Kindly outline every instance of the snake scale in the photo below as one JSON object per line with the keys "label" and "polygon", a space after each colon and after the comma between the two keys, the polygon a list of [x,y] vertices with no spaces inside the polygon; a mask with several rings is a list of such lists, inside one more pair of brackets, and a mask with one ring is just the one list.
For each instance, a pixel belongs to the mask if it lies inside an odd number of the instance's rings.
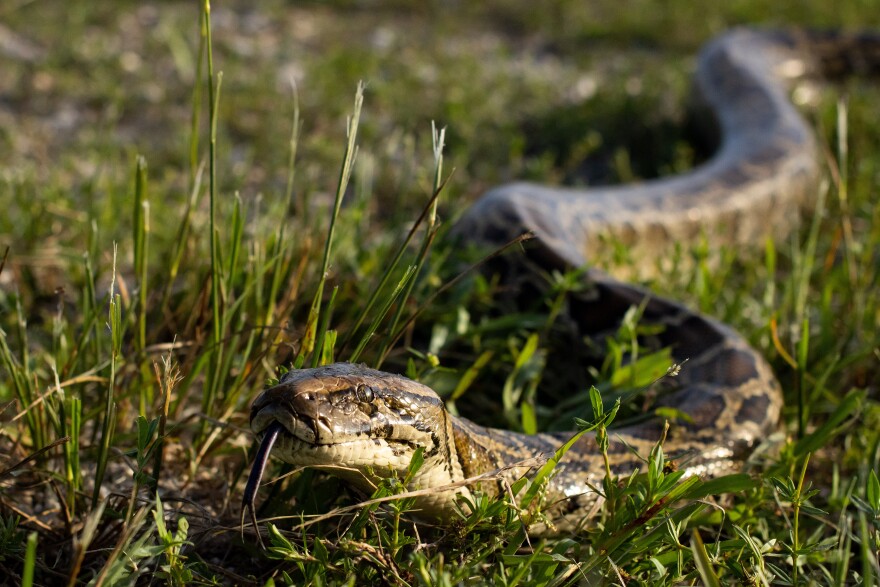
{"label": "snake scale", "polygon": [[[820,170],[818,147],[810,127],[790,101],[791,81],[809,75],[833,76],[879,62],[876,38],[811,32],[735,29],[709,42],[699,54],[694,90],[713,122],[719,138],[718,150],[709,161],[685,174],[633,185],[584,189],[516,183],[492,189],[467,211],[453,232],[487,246],[499,246],[528,231],[537,236],[522,263],[563,270],[583,267],[607,237],[626,246],[636,258],[655,258],[676,243],[688,243],[706,234],[714,242],[734,246],[786,235],[816,193]],[[448,413],[441,398],[428,387],[403,377],[344,362],[316,368],[290,371],[253,402],[249,423],[262,442],[246,488],[242,509],[254,512],[254,499],[270,450],[281,460],[299,466],[336,465],[340,476],[369,493],[374,476],[405,475],[415,449],[423,447],[425,459],[410,488],[439,488],[500,469],[509,482],[529,472],[520,462],[556,450],[572,433],[528,435],[484,427]],[[691,455],[684,464],[688,474],[716,475],[734,470],[754,445],[777,427],[783,402],[780,389],[766,361],[733,330],[715,320],[590,268],[584,272],[590,290],[571,303],[569,313],[584,335],[608,331],[632,305],[644,306],[643,321],[664,325],[659,343],[670,348],[675,362],[683,365],[671,391],[660,402],[686,412],[692,420],[670,428],[663,450]],[[593,438],[583,437],[565,455],[546,489],[546,503],[556,503],[557,520],[576,518],[587,523],[601,501],[590,487],[600,486],[605,469]],[[609,453],[614,473],[627,474],[640,464],[628,447],[646,456],[661,435],[662,425],[650,423],[611,431]],[[452,520],[456,495],[469,494],[472,488],[459,484],[457,488],[428,492],[415,500],[422,517],[442,522]],[[481,482],[482,491],[501,491],[500,482]]]}

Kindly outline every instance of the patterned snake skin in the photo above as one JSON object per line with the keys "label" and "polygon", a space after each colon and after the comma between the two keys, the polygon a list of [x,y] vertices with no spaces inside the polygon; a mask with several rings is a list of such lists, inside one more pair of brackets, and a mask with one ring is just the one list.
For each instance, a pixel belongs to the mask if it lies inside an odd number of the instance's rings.
{"label": "patterned snake skin", "polygon": [[[712,160],[686,174],[634,185],[585,190],[519,183],[494,188],[465,213],[455,232],[483,245],[498,246],[530,230],[537,237],[523,262],[557,270],[584,266],[606,237],[624,244],[636,258],[655,258],[705,234],[715,243],[737,246],[787,234],[816,193],[820,170],[818,148],[811,129],[789,100],[790,80],[813,74],[834,76],[879,63],[876,38],[816,33],[734,30],[710,42],[700,54],[694,88],[718,128],[719,147]],[[422,517],[444,522],[454,517],[455,494],[469,494],[471,488],[458,482],[507,467],[502,475],[510,482],[528,472],[528,466],[511,466],[557,449],[571,434],[527,435],[479,426],[447,412],[442,401],[431,389],[400,376],[344,363],[290,372],[256,399],[251,409],[251,428],[263,440],[244,497],[242,516],[252,505],[269,452],[296,466],[333,465],[346,468],[338,474],[369,493],[374,476],[404,475],[416,448],[424,447],[425,461],[410,487],[425,489],[459,483],[456,488],[431,492],[416,499]],[[570,314],[584,335],[613,329],[629,307],[644,304],[643,321],[665,325],[659,343],[671,348],[674,361],[683,364],[674,389],[660,403],[688,412],[693,422],[673,425],[664,444],[665,453],[688,453],[684,466],[689,474],[716,475],[734,470],[754,445],[777,427],[782,403],[781,391],[766,361],[730,328],[683,306],[589,269],[589,293],[571,302]],[[600,486],[605,467],[592,438],[584,437],[565,455],[547,488],[546,503],[557,503],[558,518],[588,521],[601,500],[589,486]],[[614,473],[625,474],[641,464],[626,445],[646,456],[661,435],[661,424],[650,423],[612,431],[609,452]],[[480,490],[500,492],[502,483],[482,481]]]}

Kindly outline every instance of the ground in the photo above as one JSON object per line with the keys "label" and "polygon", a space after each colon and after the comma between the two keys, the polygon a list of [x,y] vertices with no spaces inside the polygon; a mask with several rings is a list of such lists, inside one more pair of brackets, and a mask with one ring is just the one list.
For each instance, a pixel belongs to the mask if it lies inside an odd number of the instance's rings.
{"label": "ground", "polygon": [[[447,228],[486,188],[511,179],[593,184],[627,182],[681,172],[706,156],[687,118],[690,73],[700,44],[734,25],[804,26],[849,29],[880,26],[872,1],[732,2],[695,8],[685,3],[549,2],[414,3],[398,1],[303,3],[215,2],[210,11],[212,87],[206,83],[209,72],[202,2],[79,2],[12,0],[0,8],[0,253],[0,399],[4,402],[0,465],[0,573],[41,584],[127,581],[242,584],[332,582],[566,584],[580,579],[661,584],[699,581],[843,584],[876,581],[880,484],[876,484],[880,309],[876,299],[880,234],[876,199],[880,158],[876,78],[817,84],[816,98],[803,106],[828,154],[824,202],[792,238],[720,255],[706,264],[698,242],[692,268],[644,278],[651,287],[734,325],[771,361],[785,389],[787,447],[754,471],[754,484],[708,508],[624,494],[618,513],[579,541],[526,542],[509,506],[486,503],[482,515],[443,532],[415,528],[407,516],[370,510],[299,528],[299,516],[358,501],[331,479],[305,473],[262,490],[260,517],[281,516],[270,556],[256,548],[250,528],[241,541],[237,517],[253,441],[247,427],[248,405],[282,366],[332,355],[414,374],[449,398],[475,363],[477,382],[450,407],[511,427],[564,426],[571,423],[527,392],[550,373],[547,312],[492,319],[494,285],[478,279],[432,298],[461,265],[444,236]],[[434,228],[423,225],[371,309],[366,304],[393,254],[435,189],[432,124],[446,129],[437,235],[429,258],[419,258],[419,244]],[[325,268],[325,246],[359,80],[366,84],[357,134],[358,153]],[[391,292],[411,263],[420,269],[405,302],[395,305]],[[211,150],[211,93],[216,97],[216,148]],[[605,392],[614,364],[600,371],[596,384]],[[507,406],[490,382],[507,380]],[[323,353],[309,349],[315,335],[324,340]],[[631,259],[609,257],[625,270]]]}

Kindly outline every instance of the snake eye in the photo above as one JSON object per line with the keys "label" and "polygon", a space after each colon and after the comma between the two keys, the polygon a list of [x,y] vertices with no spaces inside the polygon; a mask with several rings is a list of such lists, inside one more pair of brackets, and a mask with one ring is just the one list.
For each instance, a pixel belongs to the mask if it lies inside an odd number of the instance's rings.
{"label": "snake eye", "polygon": [[369,403],[373,401],[374,397],[373,391],[370,387],[363,384],[358,384],[355,390],[356,396],[359,401]]}

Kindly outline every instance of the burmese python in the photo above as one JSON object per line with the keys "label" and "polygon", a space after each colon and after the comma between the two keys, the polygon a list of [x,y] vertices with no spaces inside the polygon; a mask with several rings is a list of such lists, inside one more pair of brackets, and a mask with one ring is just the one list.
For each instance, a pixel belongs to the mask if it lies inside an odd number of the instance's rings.
{"label": "burmese python", "polygon": [[[700,53],[694,88],[715,123],[720,145],[713,158],[690,173],[635,185],[584,190],[519,183],[498,187],[482,197],[461,219],[455,232],[485,244],[500,245],[528,231],[537,237],[524,262],[559,269],[581,267],[608,236],[630,248],[635,258],[656,258],[674,243],[692,242],[703,234],[722,244],[759,243],[771,233],[777,238],[789,231],[816,192],[820,169],[817,144],[809,126],[789,100],[789,80],[812,73],[833,74],[855,68],[865,39],[818,33],[734,30],[712,41]],[[425,462],[411,484],[412,488],[435,488],[478,476],[557,449],[571,434],[526,435],[482,427],[447,413],[442,400],[429,388],[405,378],[345,362],[318,368],[290,371],[255,400],[251,410],[251,427],[262,443],[245,492],[242,513],[250,508],[270,451],[286,462],[301,466],[336,465],[348,469],[340,475],[369,492],[371,474],[404,476],[415,448],[424,447]],[[672,427],[664,445],[665,452],[688,453],[687,472],[711,475],[732,470],[754,444],[777,427],[782,403],[780,389],[766,361],[729,327],[684,307],[589,268],[585,274],[591,290],[571,302],[570,314],[585,334],[607,331],[633,305],[644,304],[643,320],[665,325],[659,343],[670,347],[676,363],[684,363],[673,391],[662,402],[688,412],[693,422]],[[599,502],[589,485],[600,486],[604,468],[593,439],[584,437],[567,453],[547,489],[547,500],[562,502],[561,514],[587,519]],[[613,429],[609,451],[615,473],[627,473],[640,464],[626,445],[646,456],[662,432],[659,425]],[[460,485],[456,490],[438,491],[416,499],[423,516],[442,521],[451,519],[455,494],[470,492]],[[520,476],[528,469],[513,466],[504,473],[509,480]],[[491,490],[494,483],[483,483],[479,488]]]}

